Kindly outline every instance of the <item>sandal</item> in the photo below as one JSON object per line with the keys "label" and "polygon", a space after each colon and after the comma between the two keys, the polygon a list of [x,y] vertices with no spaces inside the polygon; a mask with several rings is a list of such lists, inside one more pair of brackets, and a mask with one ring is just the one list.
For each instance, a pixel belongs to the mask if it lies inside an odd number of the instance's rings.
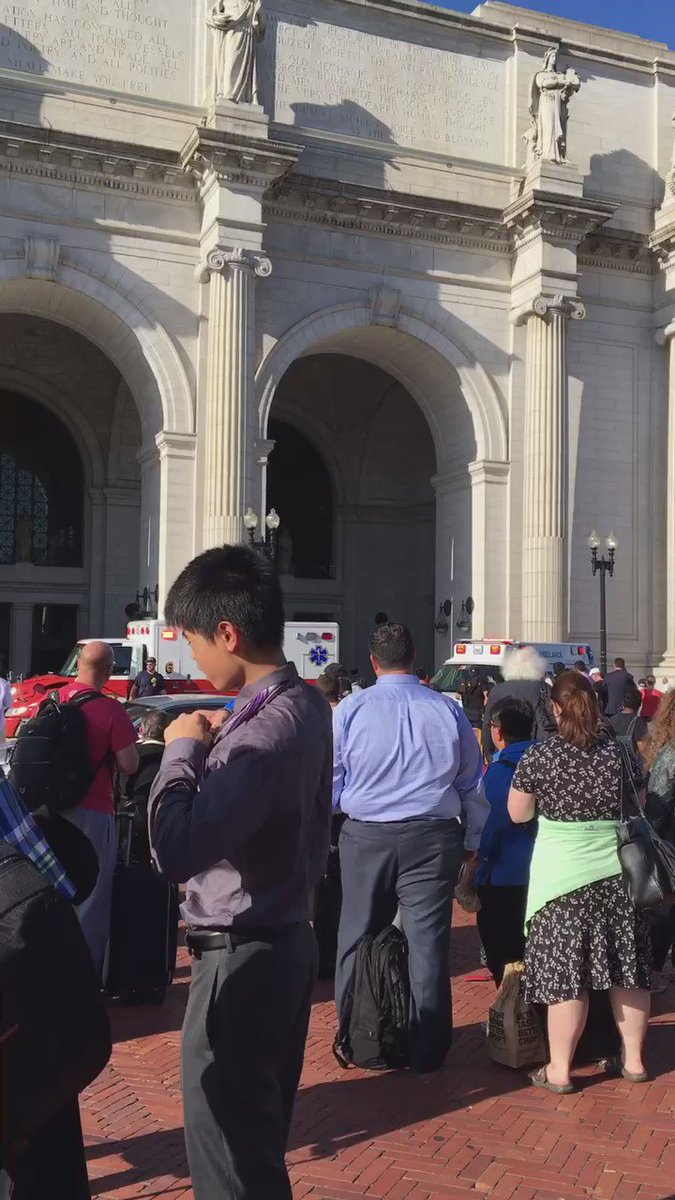
{"label": "sandal", "polygon": [[561,1095],[573,1094],[576,1090],[575,1084],[571,1083],[563,1085],[555,1085],[548,1080],[547,1075],[546,1066],[542,1066],[538,1071],[530,1075],[530,1080],[533,1086],[539,1088],[551,1091],[553,1093]]}
{"label": "sandal", "polygon": [[604,1064],[607,1072],[612,1075],[617,1077],[621,1077],[632,1083],[645,1083],[649,1082],[649,1076],[647,1072],[633,1073],[627,1071],[618,1055],[606,1060]]}

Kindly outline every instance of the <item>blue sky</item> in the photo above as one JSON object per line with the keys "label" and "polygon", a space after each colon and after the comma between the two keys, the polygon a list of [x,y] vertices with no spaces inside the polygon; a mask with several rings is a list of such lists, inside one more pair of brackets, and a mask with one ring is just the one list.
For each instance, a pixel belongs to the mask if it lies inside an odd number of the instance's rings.
{"label": "blue sky", "polygon": [[[675,49],[675,0],[535,0],[537,1],[518,5],[560,17],[565,17],[624,31],[667,43]],[[461,12],[471,12],[480,0],[431,0],[437,5]],[[518,4],[518,0],[508,0],[508,2]]]}

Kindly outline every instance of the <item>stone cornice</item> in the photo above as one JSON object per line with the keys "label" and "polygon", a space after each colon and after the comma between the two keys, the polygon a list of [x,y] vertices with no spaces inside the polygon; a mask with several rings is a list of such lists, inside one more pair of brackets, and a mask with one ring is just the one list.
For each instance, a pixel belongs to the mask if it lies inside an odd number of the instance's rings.
{"label": "stone cornice", "polygon": [[659,263],[663,267],[669,266],[675,254],[675,204],[670,208],[663,209],[657,216],[656,228],[650,237],[650,245]]}
{"label": "stone cornice", "polygon": [[555,242],[578,244],[613,216],[618,206],[614,203],[577,197],[553,196],[549,193],[533,189],[516,199],[505,209],[504,220],[507,227],[512,231],[516,248],[521,249],[531,241],[543,235]]}
{"label": "stone cornice", "polygon": [[293,173],[277,183],[265,197],[264,212],[266,220],[282,220],[410,239],[432,241],[439,244],[458,245],[485,250],[494,253],[510,253],[510,236],[503,224],[501,211],[456,202],[450,203],[421,197],[323,180]]}
{"label": "stone cornice", "polygon": [[583,266],[597,267],[639,274],[651,275],[655,272],[657,265],[655,254],[648,237],[636,235],[628,235],[618,231],[605,230],[596,232],[584,239],[579,248],[579,263]]}
{"label": "stone cornice", "polygon": [[72,134],[9,121],[0,121],[0,173],[27,176],[84,187],[93,187],[129,193],[135,196],[192,202],[195,195],[193,181],[184,174],[178,155],[172,151],[86,135]]}
{"label": "stone cornice", "polygon": [[297,164],[301,153],[301,148],[286,143],[228,132],[208,127],[200,127],[193,131],[180,154],[180,159],[183,169],[194,177],[202,189],[215,176],[218,182],[265,191],[281,176],[285,174]]}

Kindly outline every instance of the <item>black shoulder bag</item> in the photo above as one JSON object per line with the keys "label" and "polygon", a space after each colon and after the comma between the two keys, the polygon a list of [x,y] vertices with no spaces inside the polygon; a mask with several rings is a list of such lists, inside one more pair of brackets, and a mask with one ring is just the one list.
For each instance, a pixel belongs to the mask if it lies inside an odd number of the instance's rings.
{"label": "black shoulder bag", "polygon": [[[623,744],[616,742],[622,761],[621,805],[621,820],[618,831],[618,851],[624,880],[634,907],[638,910],[655,909],[675,903],[675,848],[659,837],[647,819],[634,779],[630,752]],[[631,790],[636,812],[628,816],[626,809],[626,788]]]}

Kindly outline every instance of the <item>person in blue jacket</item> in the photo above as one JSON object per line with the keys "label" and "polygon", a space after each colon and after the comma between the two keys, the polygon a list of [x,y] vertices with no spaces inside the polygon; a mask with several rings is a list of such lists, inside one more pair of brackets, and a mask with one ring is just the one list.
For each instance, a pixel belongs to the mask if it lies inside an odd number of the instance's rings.
{"label": "person in blue jacket", "polygon": [[474,882],[482,905],[476,919],[488,966],[498,987],[502,982],[505,966],[511,962],[522,961],[525,945],[524,929],[530,866],[536,833],[536,821],[518,825],[513,823],[508,813],[507,802],[514,772],[522,756],[532,744],[533,709],[529,701],[508,696],[495,704],[490,715],[490,732],[496,751],[484,777],[485,794],[490,806],[490,813],[483,830]]}

